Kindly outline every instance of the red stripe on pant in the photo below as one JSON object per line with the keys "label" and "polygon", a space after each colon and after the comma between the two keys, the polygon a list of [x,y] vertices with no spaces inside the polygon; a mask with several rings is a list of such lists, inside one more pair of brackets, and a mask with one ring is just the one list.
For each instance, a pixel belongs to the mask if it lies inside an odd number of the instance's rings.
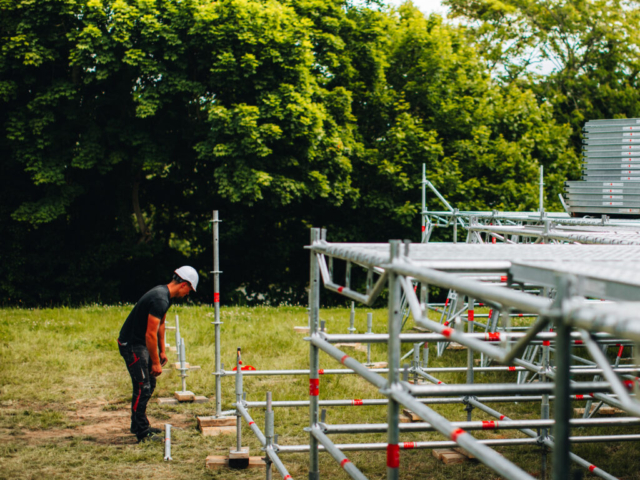
{"label": "red stripe on pant", "polygon": [[139,391],[135,402],[133,407],[133,411],[136,412],[140,398],[142,389],[142,384],[143,386],[144,382],[139,382]]}
{"label": "red stripe on pant", "polygon": [[131,364],[127,365],[130,367],[136,363],[140,358],[141,357],[137,357],[135,353],[133,353],[134,359],[134,360]]}

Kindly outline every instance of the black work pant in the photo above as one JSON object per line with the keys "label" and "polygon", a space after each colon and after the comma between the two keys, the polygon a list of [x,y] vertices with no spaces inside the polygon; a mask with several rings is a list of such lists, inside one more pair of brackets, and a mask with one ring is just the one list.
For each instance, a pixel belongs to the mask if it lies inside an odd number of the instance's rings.
{"label": "black work pant", "polygon": [[147,405],[151,397],[156,385],[156,378],[150,374],[150,358],[148,350],[145,345],[139,345],[123,344],[118,340],[120,354],[126,363],[128,371],[132,381],[133,390],[131,408],[131,432],[136,434],[138,438],[142,438],[147,432],[150,426],[146,413]]}

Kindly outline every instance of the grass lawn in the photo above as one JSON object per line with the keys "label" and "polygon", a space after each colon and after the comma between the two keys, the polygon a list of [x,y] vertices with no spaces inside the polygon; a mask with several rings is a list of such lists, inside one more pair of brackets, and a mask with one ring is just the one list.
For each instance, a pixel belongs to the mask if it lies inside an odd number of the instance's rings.
{"label": "grass lawn", "polygon": [[[164,371],[147,412],[155,427],[168,422],[173,425],[173,462],[163,462],[163,444],[138,445],[128,431],[131,385],[122,359],[118,353],[115,337],[132,306],[93,306],[76,309],[0,309],[0,479],[263,479],[264,470],[208,471],[204,465],[206,455],[227,453],[236,437],[202,437],[196,429],[195,415],[212,415],[212,404],[159,407],[154,398],[171,396],[181,387],[177,371]],[[308,368],[309,347],[292,328],[307,323],[306,309],[302,307],[222,308],[222,360],[228,371],[235,365],[235,347],[242,347],[244,363],[260,369]],[[213,398],[214,391],[214,343],[213,312],[212,308],[173,306],[168,314],[167,323],[172,326],[175,313],[180,316],[181,332],[187,347],[187,361],[203,368],[190,374],[187,380],[188,390]],[[401,451],[401,478],[434,480],[455,479],[498,479],[497,475],[480,463],[446,466],[433,458],[430,450]],[[620,478],[640,479],[640,449],[634,442],[575,445],[572,451]],[[266,391],[272,391],[274,400],[308,400],[308,377],[245,377],[244,385],[248,400],[264,400]],[[320,399],[382,398],[377,390],[355,375],[321,377]],[[281,444],[307,444],[308,408],[275,410],[275,427]],[[386,423],[386,406],[329,408],[327,423]],[[375,452],[348,452],[349,459],[371,479],[386,479],[385,451]],[[497,450],[535,476],[540,470],[540,450],[532,447],[504,447]],[[491,405],[513,419],[539,419],[539,405],[522,403]],[[347,333],[349,309],[330,309],[320,312],[331,333]],[[430,351],[430,366],[466,366],[466,351],[449,351],[437,359],[434,344]],[[307,479],[308,454],[281,455],[294,479]],[[328,454],[321,454],[321,477],[328,479],[349,478]],[[332,436],[335,443],[385,442],[386,434]],[[463,405],[442,405],[433,408],[451,420],[467,420]],[[573,435],[638,433],[638,427],[573,430]],[[234,378],[224,378],[223,383],[223,409],[230,409],[234,397]],[[501,382],[513,380],[515,373],[476,374],[477,382]],[[401,441],[444,440],[435,432],[401,434]],[[251,447],[251,455],[260,455],[259,444],[243,421],[243,444]],[[517,431],[472,432],[478,438],[522,437]],[[385,310],[374,310],[374,331],[385,332],[387,319]],[[439,375],[445,383],[465,383],[465,373]],[[365,332],[367,310],[361,309],[355,314],[358,332]],[[373,345],[373,361],[386,361],[385,345]],[[338,363],[321,353],[321,368],[339,368]],[[257,424],[264,431],[264,410],[250,410]],[[474,420],[492,420],[475,409]],[[366,353],[349,353],[364,362]],[[172,330],[167,333],[168,343],[174,344]],[[595,478],[585,472],[585,478]]]}

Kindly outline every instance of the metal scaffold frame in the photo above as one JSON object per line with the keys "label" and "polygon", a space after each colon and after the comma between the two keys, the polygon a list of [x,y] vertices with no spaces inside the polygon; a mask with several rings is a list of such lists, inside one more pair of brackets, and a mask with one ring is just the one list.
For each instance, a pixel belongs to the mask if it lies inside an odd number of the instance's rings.
{"label": "metal scaffold frame", "polygon": [[[399,450],[458,444],[505,478],[520,479],[532,477],[493,451],[492,446],[512,444],[530,444],[553,450],[554,460],[553,479],[569,478],[569,459],[604,479],[614,477],[569,451],[569,442],[638,441],[640,435],[570,436],[570,428],[581,421],[594,422],[594,418],[570,420],[570,404],[572,400],[594,399],[623,409],[635,416],[640,415],[640,405],[633,397],[638,387],[638,381],[621,379],[618,375],[638,371],[635,367],[618,372],[601,350],[601,345],[610,342],[634,344],[640,340],[640,329],[631,320],[638,319],[637,305],[587,302],[583,297],[589,278],[559,269],[553,288],[557,294],[554,299],[499,287],[471,278],[429,267],[430,257],[418,246],[393,240],[386,246],[358,244],[331,244],[326,242],[326,232],[316,229],[312,233],[311,253],[310,306],[311,327],[310,336],[310,478],[318,479],[318,447],[325,447],[353,478],[364,478],[339,451],[372,450],[386,448],[388,479],[398,478]],[[389,372],[386,380],[332,345],[343,340],[344,335],[329,335],[321,331],[318,321],[320,282],[322,277],[326,288],[351,298],[358,297],[366,304],[372,304],[380,290],[367,286],[366,294],[357,292],[348,285],[340,286],[321,272],[327,257],[351,262],[369,270],[382,269],[389,285],[388,333],[368,340],[365,335],[357,335],[358,342],[387,340]],[[329,426],[319,419],[319,351],[347,366],[379,389],[387,398],[388,424],[373,426],[359,425]],[[412,364],[412,372],[436,384],[432,386],[413,385],[399,379],[402,371],[407,378],[410,370],[400,366],[400,345],[402,341],[422,340],[418,334],[411,338],[401,334],[401,295],[405,297],[416,323],[439,337],[428,337],[429,341],[454,341],[468,347],[467,384],[449,386]],[[479,298],[502,313],[515,309],[536,315],[536,321],[525,333],[505,332],[473,334],[473,317],[468,320],[468,333],[431,320],[427,317],[428,305],[418,297],[411,281],[417,281],[424,287],[430,285],[448,288],[468,297],[470,306]],[[478,396],[497,394],[504,395],[537,395],[541,403],[541,419],[535,423],[539,433],[487,406]],[[479,352],[502,364],[512,364],[538,376],[542,382],[535,384],[474,384],[474,352]],[[408,429],[399,425],[400,404],[405,406],[426,421],[419,426],[410,425],[415,431],[436,430],[448,439],[444,442],[410,442],[406,445],[399,441],[400,432]],[[450,422],[419,400],[429,396],[459,397],[468,408],[468,423]],[[600,374],[606,381],[572,382],[569,375],[579,367],[571,367],[571,348],[574,344],[586,347],[598,367],[588,372]],[[387,430],[388,444],[334,445],[326,434]],[[503,427],[504,423],[521,431],[530,438],[496,442],[478,441],[466,430]],[[542,366],[519,358],[532,342],[541,342]],[[640,291],[640,276],[624,279],[610,278],[612,295],[623,286]],[[614,249],[613,257],[626,253],[638,259],[639,247],[588,247],[591,252]],[[561,258],[576,246],[564,245],[560,252],[557,247],[540,245],[532,247]],[[471,408],[476,408],[499,421],[471,422]],[[281,446],[280,452],[304,451],[303,446],[291,447]],[[549,419],[549,402],[552,398],[555,403],[555,419]],[[554,351],[555,369],[549,366],[550,351]],[[455,272],[460,268],[446,263],[440,263]],[[499,268],[500,262],[495,258],[493,268]],[[521,271],[528,266],[522,263],[517,265]],[[636,417],[622,421],[636,423]],[[554,428],[554,436],[550,435],[548,426]],[[523,396],[510,398],[518,402]],[[505,324],[510,317],[502,315]],[[601,274],[600,282],[608,282]],[[552,324],[556,331],[548,331]],[[507,274],[512,276],[508,265]]]}

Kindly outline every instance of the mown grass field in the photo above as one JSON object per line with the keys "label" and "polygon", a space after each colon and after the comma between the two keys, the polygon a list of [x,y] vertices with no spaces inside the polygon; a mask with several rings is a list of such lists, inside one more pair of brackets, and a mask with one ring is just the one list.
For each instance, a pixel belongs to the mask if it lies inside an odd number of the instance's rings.
{"label": "mown grass field", "polygon": [[[129,430],[130,380],[116,346],[117,333],[131,306],[92,306],[78,309],[0,309],[0,478],[5,479],[258,479],[264,478],[263,470],[207,471],[204,465],[206,455],[226,453],[236,437],[202,437],[196,429],[195,415],[211,415],[214,404],[159,407],[152,398],[147,414],[158,428],[166,421],[177,427],[173,432],[173,462],[164,462],[162,444],[137,445]],[[292,330],[294,325],[306,325],[307,315],[304,307],[233,308],[222,308],[222,360],[228,370],[235,364],[235,347],[242,346],[244,362],[260,369],[308,368],[308,344]],[[173,306],[166,321],[172,326],[174,314],[180,315],[182,335],[186,341],[188,362],[203,368],[189,375],[187,387],[196,393],[213,398],[214,333],[212,308]],[[430,450],[401,451],[401,478],[434,480],[455,479],[495,479],[499,476],[480,463],[445,466],[433,458]],[[588,445],[575,445],[573,451],[620,478],[640,479],[640,448],[634,443],[603,443]],[[264,400],[266,391],[273,391],[274,400],[308,400],[308,377],[244,377],[248,400]],[[382,398],[376,389],[354,375],[321,378],[321,399]],[[308,444],[308,436],[302,429],[308,425],[308,408],[276,409],[275,422],[280,444]],[[386,407],[329,408],[327,423],[386,422]],[[385,452],[349,452],[348,456],[370,479],[386,479]],[[540,450],[532,447],[505,447],[497,450],[535,476],[540,472]],[[331,333],[347,332],[349,313],[347,309],[330,309],[320,312]],[[492,405],[506,415],[518,419],[533,419],[539,416],[538,404]],[[294,479],[307,479],[307,454],[282,455]],[[181,385],[176,371],[163,371],[154,397],[171,395]],[[449,351],[439,359],[432,345],[430,366],[467,364],[465,351]],[[328,454],[321,454],[322,479],[348,478]],[[385,434],[333,436],[335,443],[385,442]],[[433,406],[450,420],[467,420],[462,405]],[[639,432],[638,428],[605,428],[573,431],[575,435]],[[234,388],[233,378],[223,379],[223,409],[231,408]],[[243,443],[250,446],[252,455],[260,455],[259,444],[244,422]],[[443,440],[438,433],[403,434],[400,441]],[[386,310],[374,310],[374,331],[386,332]],[[477,438],[519,437],[515,431],[473,432]],[[509,381],[513,373],[476,375],[477,381]],[[360,333],[366,329],[366,309],[357,310],[356,325]],[[465,374],[440,375],[446,383],[464,383]],[[385,345],[373,347],[373,360],[386,361]],[[263,410],[253,408],[252,415],[262,430],[264,426]],[[321,368],[336,368],[340,365],[322,354]],[[491,420],[475,409],[475,420]],[[352,355],[363,362],[367,355],[357,352]],[[173,344],[173,332],[168,333],[168,343]]]}

